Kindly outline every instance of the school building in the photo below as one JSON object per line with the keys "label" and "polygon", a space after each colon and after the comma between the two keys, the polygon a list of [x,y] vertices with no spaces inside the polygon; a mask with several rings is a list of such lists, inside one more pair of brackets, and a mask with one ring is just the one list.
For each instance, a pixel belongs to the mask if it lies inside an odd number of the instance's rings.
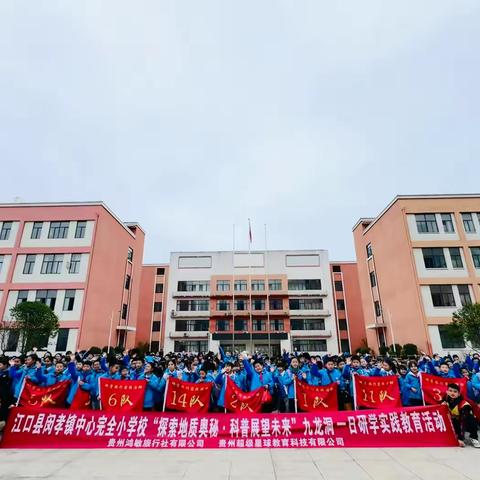
{"label": "school building", "polygon": [[446,325],[450,323],[454,312],[467,304],[480,301],[480,196],[471,194],[459,195],[398,195],[376,218],[361,218],[353,228],[362,306],[369,346],[377,350],[382,345],[413,343],[426,352],[444,354],[465,351],[465,343],[449,335]]}
{"label": "school building", "polygon": [[[0,320],[3,332],[8,328],[10,320],[10,309],[21,302],[38,301],[48,305],[57,315],[60,321],[60,329],[54,338],[45,338],[45,343],[37,347],[55,351],[85,349],[94,346],[120,345],[131,348],[135,345],[145,231],[137,223],[123,223],[103,202],[72,203],[27,203],[0,204]],[[0,349],[11,352],[17,351],[19,337],[14,331],[2,336]]]}

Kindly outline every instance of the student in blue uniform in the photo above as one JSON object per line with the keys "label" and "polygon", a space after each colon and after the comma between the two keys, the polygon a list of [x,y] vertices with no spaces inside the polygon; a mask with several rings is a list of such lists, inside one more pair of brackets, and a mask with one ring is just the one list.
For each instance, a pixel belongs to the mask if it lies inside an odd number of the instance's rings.
{"label": "student in blue uniform", "polygon": [[402,400],[402,404],[406,406],[419,406],[423,405],[422,393],[421,388],[420,377],[420,373],[417,362],[411,360],[408,364],[409,369],[404,381],[402,390],[401,391]]}

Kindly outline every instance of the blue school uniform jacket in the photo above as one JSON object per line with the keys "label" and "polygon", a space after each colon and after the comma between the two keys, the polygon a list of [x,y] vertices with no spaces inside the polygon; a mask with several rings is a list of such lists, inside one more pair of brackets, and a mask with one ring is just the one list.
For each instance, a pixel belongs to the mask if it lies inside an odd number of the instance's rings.
{"label": "blue school uniform jacket", "polygon": [[[422,400],[422,395],[420,379],[420,374],[416,375],[409,371],[405,377],[405,378],[401,392],[402,396],[402,403],[407,406],[410,404],[410,400]],[[411,390],[414,389],[415,391]]]}
{"label": "blue school uniform jacket", "polygon": [[227,376],[229,376],[239,388],[243,390],[243,375],[235,372],[229,375],[225,373],[220,373],[216,376],[215,381],[216,385],[220,386],[220,391],[217,403],[218,406],[223,407],[225,406],[225,394],[226,388]]}
{"label": "blue school uniform jacket", "polygon": [[154,374],[145,374],[143,379],[147,381],[144,398],[143,407],[146,408],[151,408],[160,401],[161,391],[161,380]]}
{"label": "blue school uniform jacket", "polygon": [[273,378],[270,372],[264,370],[260,375],[256,372],[248,360],[244,359],[243,362],[247,378],[249,382],[249,391],[253,391],[262,386],[267,385],[271,394],[273,393]]}

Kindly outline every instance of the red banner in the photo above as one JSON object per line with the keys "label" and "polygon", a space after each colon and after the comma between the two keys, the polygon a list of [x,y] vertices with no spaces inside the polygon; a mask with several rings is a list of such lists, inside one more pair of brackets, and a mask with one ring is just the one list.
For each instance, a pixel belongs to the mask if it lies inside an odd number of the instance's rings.
{"label": "red banner", "polygon": [[26,408],[12,408],[5,430],[2,447],[9,448],[48,448],[52,449],[71,448],[146,448],[150,449],[169,448],[219,448],[223,449],[240,448],[300,448],[357,447],[425,447],[458,446],[446,405],[368,411],[348,411],[321,413],[228,415],[218,414],[141,413],[57,410],[42,410]]}
{"label": "red banner", "polygon": [[392,408],[401,407],[401,398],[397,376],[363,376],[355,374],[353,375],[356,405],[370,409],[385,408]]}
{"label": "red banner", "polygon": [[170,377],[169,377],[167,381],[165,404],[166,408],[176,411],[183,411],[193,413],[197,413],[208,412],[210,400],[210,396],[213,385],[211,382],[196,383],[194,384]]}
{"label": "red banner", "polygon": [[91,403],[90,394],[88,391],[82,390],[79,386],[72,401],[70,408],[74,410],[87,410],[91,408]]}
{"label": "red banner", "polygon": [[338,394],[337,396],[338,387],[336,383],[326,386],[312,386],[295,378],[296,386],[296,390],[297,406],[298,410],[307,412],[322,411],[327,411],[338,410]]}
{"label": "red banner", "polygon": [[256,413],[260,411],[263,403],[265,388],[261,387],[251,392],[245,392],[239,388],[231,378],[227,376],[226,381],[226,385],[224,405],[229,412],[244,413]]}
{"label": "red banner", "polygon": [[423,394],[425,404],[437,404],[442,401],[447,389],[448,384],[453,383],[459,385],[461,393],[465,399],[468,399],[467,392],[467,379],[463,378],[446,378],[434,375],[423,373],[421,373],[421,383]]}
{"label": "red banner", "polygon": [[143,380],[114,380],[100,377],[100,394],[102,410],[115,412],[120,411],[124,412],[127,411],[142,411],[145,390],[147,381]]}
{"label": "red banner", "polygon": [[71,383],[68,379],[48,387],[41,387],[32,382],[28,379],[26,379],[19,400],[19,405],[31,408],[61,408],[65,407],[65,402]]}

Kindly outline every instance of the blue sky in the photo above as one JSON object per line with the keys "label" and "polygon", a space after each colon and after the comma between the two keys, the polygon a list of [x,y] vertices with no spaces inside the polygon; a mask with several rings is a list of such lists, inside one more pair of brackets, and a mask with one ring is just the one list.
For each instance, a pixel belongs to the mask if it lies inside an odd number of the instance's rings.
{"label": "blue sky", "polygon": [[335,260],[354,259],[351,228],[360,216],[375,216],[396,194],[480,192],[478,169],[480,155],[480,1],[361,1],[330,2],[321,0],[163,1],[7,1],[0,2],[0,158],[2,177],[0,200],[47,201],[104,200],[124,221],[138,220],[147,232],[145,262],[166,261],[170,251],[230,249],[232,244],[232,223],[237,224],[237,248],[247,248],[247,218],[251,216],[255,248],[264,249],[263,224],[268,224],[268,248],[326,248]]}

